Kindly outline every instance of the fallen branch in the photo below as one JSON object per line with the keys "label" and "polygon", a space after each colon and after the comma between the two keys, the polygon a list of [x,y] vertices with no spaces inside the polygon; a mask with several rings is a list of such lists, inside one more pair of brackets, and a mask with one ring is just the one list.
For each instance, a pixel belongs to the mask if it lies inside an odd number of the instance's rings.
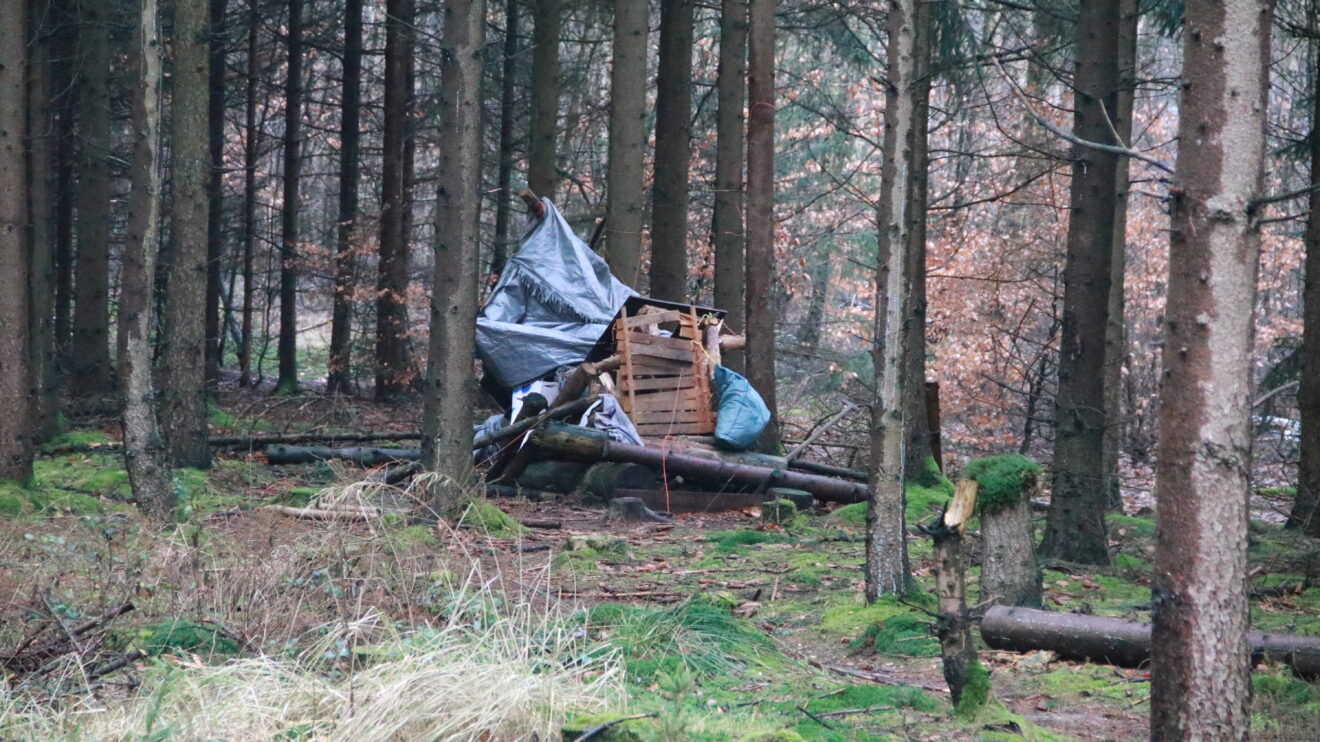
{"label": "fallen branch", "polygon": [[562,521],[529,519],[519,521],[524,526],[530,528],[554,530],[562,528]]}
{"label": "fallen branch", "polygon": [[280,505],[267,505],[257,508],[260,510],[277,513],[305,520],[328,521],[363,522],[378,518],[383,514],[379,510],[372,508],[364,508],[359,510],[302,508]]}
{"label": "fallen branch", "polygon": [[858,409],[858,406],[847,400],[843,408],[833,416],[810,432],[803,441],[788,452],[786,459],[790,464],[796,459],[818,438],[838,423],[852,411]]}

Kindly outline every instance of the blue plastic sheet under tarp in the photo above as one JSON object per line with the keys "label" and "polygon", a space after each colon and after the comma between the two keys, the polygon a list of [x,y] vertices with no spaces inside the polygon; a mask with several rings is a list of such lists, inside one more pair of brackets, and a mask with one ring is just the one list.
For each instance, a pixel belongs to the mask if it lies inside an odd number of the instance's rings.
{"label": "blue plastic sheet under tarp", "polygon": [[576,236],[560,212],[549,199],[542,198],[545,215],[524,237],[517,253],[510,258],[477,321],[476,344],[487,373],[502,387],[514,387],[538,378],[559,367],[583,362],[627,298],[637,294],[612,275],[606,263]]}

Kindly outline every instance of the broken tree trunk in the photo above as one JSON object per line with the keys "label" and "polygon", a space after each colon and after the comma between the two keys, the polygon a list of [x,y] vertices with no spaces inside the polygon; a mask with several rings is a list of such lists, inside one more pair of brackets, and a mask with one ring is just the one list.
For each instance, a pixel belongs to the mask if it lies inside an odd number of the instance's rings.
{"label": "broken tree trunk", "polygon": [[964,690],[974,669],[978,663],[965,596],[965,582],[966,560],[963,539],[967,521],[971,519],[977,492],[977,483],[973,480],[960,480],[957,484],[954,497],[935,524],[920,526],[933,539],[936,562],[938,609],[936,616],[936,631],[940,643],[944,678],[948,684],[954,706],[961,708]]}
{"label": "broken tree trunk", "polygon": [[604,432],[558,423],[551,423],[533,433],[531,442],[549,457],[593,461],[606,461],[641,464],[669,476],[684,476],[715,484],[728,483],[761,487],[785,486],[808,491],[821,500],[844,503],[864,502],[867,496],[867,488],[862,484],[802,473],[673,453],[662,449],[613,442]]}
{"label": "broken tree trunk", "polygon": [[[1151,655],[1151,625],[1147,623],[1108,617],[1053,612],[1017,607],[996,606],[987,611],[981,622],[981,636],[993,648],[1021,652],[1041,650],[1051,650],[1064,659],[1101,662],[1126,667],[1139,667],[1149,663]],[[1267,660],[1285,663],[1297,675],[1304,678],[1320,678],[1320,637],[1250,632],[1249,637],[1252,664]]]}

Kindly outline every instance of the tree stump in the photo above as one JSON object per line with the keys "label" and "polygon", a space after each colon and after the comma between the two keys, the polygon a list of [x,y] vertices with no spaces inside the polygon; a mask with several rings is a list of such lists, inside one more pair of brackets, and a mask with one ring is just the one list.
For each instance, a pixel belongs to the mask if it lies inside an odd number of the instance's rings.
{"label": "tree stump", "polygon": [[976,481],[959,480],[952,500],[934,524],[921,526],[922,530],[933,539],[936,564],[936,587],[939,611],[936,615],[936,632],[941,648],[943,675],[949,687],[952,700],[959,713],[973,711],[985,703],[988,692],[984,669],[980,664],[971,631],[971,623],[965,599],[965,581],[966,559],[963,542],[966,523],[971,517],[978,490]]}
{"label": "tree stump", "polygon": [[984,458],[969,463],[964,473],[978,482],[980,493],[977,503],[981,522],[981,558],[980,603],[1041,608],[1041,574],[1036,556],[1031,521],[1030,495],[1034,491],[1040,467],[1025,457],[1011,455]]}
{"label": "tree stump", "polygon": [[814,496],[809,492],[804,490],[798,489],[779,487],[772,487],[767,491],[773,501],[781,499],[792,501],[798,511],[810,511],[814,506]]}
{"label": "tree stump", "polygon": [[766,501],[761,507],[760,517],[763,522],[778,525],[783,525],[791,522],[797,513],[797,508],[793,501],[785,498]]}
{"label": "tree stump", "polygon": [[632,497],[616,497],[609,502],[608,520],[616,521],[674,523],[674,519],[659,514],[649,508],[640,498]]}

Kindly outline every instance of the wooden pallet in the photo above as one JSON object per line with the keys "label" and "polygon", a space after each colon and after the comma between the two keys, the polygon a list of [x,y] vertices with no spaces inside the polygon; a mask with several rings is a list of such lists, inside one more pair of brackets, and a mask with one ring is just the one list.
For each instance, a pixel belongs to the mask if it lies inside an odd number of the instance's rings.
{"label": "wooden pallet", "polygon": [[[628,316],[626,310],[616,321],[613,329],[616,348],[622,359],[618,380],[619,399],[624,410],[643,436],[686,435],[705,435],[715,432],[715,417],[710,386],[712,366],[704,345],[700,319],[695,308],[685,310],[644,307],[637,315]],[[653,335],[652,328],[662,324],[676,326],[673,336]]]}

